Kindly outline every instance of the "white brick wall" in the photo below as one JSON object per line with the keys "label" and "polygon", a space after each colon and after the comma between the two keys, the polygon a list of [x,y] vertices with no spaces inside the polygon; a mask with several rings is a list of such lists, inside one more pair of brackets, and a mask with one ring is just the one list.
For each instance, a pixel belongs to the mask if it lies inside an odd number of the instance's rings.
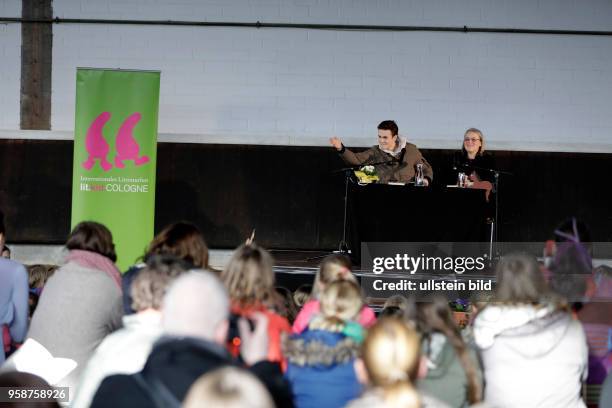
{"label": "white brick wall", "polygon": [[[423,147],[456,147],[466,127],[476,126],[484,130],[490,148],[599,151],[603,143],[612,152],[612,108],[608,107],[612,89],[612,37],[422,32],[366,32],[266,29],[76,25],[54,25],[52,129],[66,132],[74,127],[75,70],[77,66],[158,69],[162,71],[159,130],[167,140],[240,143],[325,144],[327,136],[338,133],[349,144],[368,145],[374,143],[376,123],[384,119],[397,119],[401,132]],[[461,26],[609,30],[612,19],[612,2],[605,0],[414,0],[410,1],[330,0],[167,0],[54,0],[54,16],[72,18],[158,19],[220,21]],[[0,95],[0,129],[18,128],[18,80],[5,73],[19,69],[19,53],[12,52],[11,62],[1,59],[0,87],[11,91]],[[16,35],[0,36],[1,50],[19,49],[19,28],[0,26],[0,30],[16,30]]]}

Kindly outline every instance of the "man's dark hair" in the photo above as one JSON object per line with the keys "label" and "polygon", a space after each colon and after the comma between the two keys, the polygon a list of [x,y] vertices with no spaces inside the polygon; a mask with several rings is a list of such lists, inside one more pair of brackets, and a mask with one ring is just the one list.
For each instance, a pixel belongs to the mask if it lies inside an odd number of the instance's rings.
{"label": "man's dark hair", "polygon": [[394,136],[398,135],[398,131],[399,131],[397,124],[392,120],[384,120],[386,121],[382,121],[378,126],[378,130],[390,130],[392,134],[392,136]]}

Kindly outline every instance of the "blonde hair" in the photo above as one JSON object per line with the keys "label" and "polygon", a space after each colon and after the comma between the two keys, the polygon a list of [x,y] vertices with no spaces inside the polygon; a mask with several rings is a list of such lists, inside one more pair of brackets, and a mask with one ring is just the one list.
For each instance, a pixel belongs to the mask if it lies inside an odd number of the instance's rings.
{"label": "blonde hair", "polygon": [[186,271],[187,266],[184,261],[169,255],[155,255],[149,259],[147,266],[138,272],[130,287],[130,293],[132,301],[132,309],[137,312],[151,308],[157,310],[161,310],[163,299],[168,288],[174,279]]}
{"label": "blonde hair", "polygon": [[327,285],[334,281],[342,279],[351,280],[357,282],[351,271],[351,263],[349,258],[340,254],[333,254],[324,258],[320,265],[314,280],[311,296],[312,299],[318,299],[325,287]]}
{"label": "blonde hair", "polygon": [[184,401],[183,408],[239,408],[248,406],[254,408],[274,408],[275,405],[268,391],[254,375],[243,369],[232,367],[226,367],[215,370],[200,377],[190,388]]}
{"label": "blonde hair", "polygon": [[325,289],[320,298],[320,315],[314,318],[309,325],[309,329],[320,330],[325,330],[335,332],[341,332],[347,321],[355,319],[363,306],[363,302],[360,288],[355,282],[346,280],[334,281]]}
{"label": "blonde hair", "polygon": [[[482,154],[485,150],[485,140],[483,134],[479,129],[475,128],[470,128],[466,130],[464,134],[464,138],[469,133],[473,133],[477,134],[480,140],[481,144],[479,148],[478,154]],[[465,150],[465,149],[462,143],[462,149]]]}
{"label": "blonde hair", "polygon": [[266,306],[272,306],[276,298],[274,285],[275,281],[273,269],[274,262],[272,257],[265,249],[261,248],[255,244],[245,244],[237,248],[227,266],[221,274],[221,278],[228,290],[231,301],[243,305],[251,305],[260,303]]}
{"label": "blonde hair", "polygon": [[28,281],[29,287],[34,288],[43,288],[46,282],[54,273],[59,267],[56,265],[36,264],[34,265],[27,266],[28,277]]}
{"label": "blonde hair", "polygon": [[294,302],[298,309],[301,309],[304,305],[306,303],[310,300],[313,287],[313,285],[309,284],[303,284],[296,289],[293,294],[293,298]]}
{"label": "blonde hair", "polygon": [[389,317],[378,320],[376,324],[370,328],[362,347],[363,361],[371,384],[382,391],[386,407],[416,408],[420,406],[419,396],[412,383],[416,379],[420,357],[420,340],[418,334],[404,320]]}

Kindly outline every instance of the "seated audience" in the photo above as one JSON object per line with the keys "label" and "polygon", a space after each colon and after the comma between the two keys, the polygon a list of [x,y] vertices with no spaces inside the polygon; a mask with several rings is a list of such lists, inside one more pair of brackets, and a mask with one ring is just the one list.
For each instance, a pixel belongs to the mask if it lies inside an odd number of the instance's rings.
{"label": "seated audience", "polygon": [[305,303],[307,303],[310,299],[311,293],[313,289],[313,285],[309,284],[302,284],[294,291],[293,295],[293,299],[298,311],[301,310]]}
{"label": "seated audience", "polygon": [[[278,308],[278,298],[275,291],[275,278],[273,268],[273,259],[269,253],[255,244],[241,245],[234,253],[227,266],[221,274],[221,278],[229,292],[231,303],[232,320],[239,316],[250,318],[254,312],[264,313],[268,319],[268,331],[269,341],[268,360],[279,362],[283,361],[281,346],[281,333],[290,333],[291,327],[286,318],[275,312]],[[239,356],[240,339],[234,337],[229,339],[230,352],[235,356]]]}
{"label": "seated audience", "polygon": [[[224,347],[229,325],[229,298],[223,284],[211,272],[195,271],[181,275],[170,287],[162,304],[162,318],[163,336],[154,346],[142,371],[131,375],[114,375],[104,379],[93,399],[91,407],[179,407],[192,384],[201,376],[218,368],[237,365]],[[278,407],[292,407],[291,390],[284,379],[279,365],[266,360],[267,350],[267,316],[260,313],[252,313],[251,318],[255,326],[252,333],[245,319],[238,322],[242,344],[241,355],[249,370],[264,383]]]}
{"label": "seated audience", "polygon": [[[191,268],[207,270],[212,270],[209,266],[209,253],[208,248],[203,236],[198,227],[189,222],[181,221],[167,226],[153,238],[144,256],[145,263],[149,257],[156,255],[171,255],[183,260],[189,264]],[[130,288],[132,282],[138,273],[146,264],[140,263],[131,267],[122,277],[124,314],[130,314],[135,312],[131,307]]]}
{"label": "seated audience", "polygon": [[[335,281],[340,280],[349,280],[356,283],[356,279],[351,271],[351,263],[347,256],[338,254],[334,254],[326,257],[320,265],[316,275],[310,300],[306,302],[298,314],[293,324],[292,329],[293,333],[300,333],[306,329],[310,321],[320,310],[319,295],[325,290],[326,286]],[[374,324],[376,317],[372,309],[364,305],[358,316],[358,322],[366,328]]]}
{"label": "seated audience", "polygon": [[2,336],[0,336],[0,365],[5,362],[6,354],[13,350],[12,343],[19,343],[24,340],[28,327],[28,280],[27,273],[23,265],[7,259],[0,258],[0,324],[2,328]]}
{"label": "seated audience", "polygon": [[585,224],[573,217],[565,221],[555,230],[556,240],[554,251],[554,255],[549,267],[550,275],[549,282],[550,288],[573,304],[575,309],[579,309],[588,296],[592,295],[593,289],[592,273],[593,269],[591,254],[591,243],[580,240],[585,238],[591,240]]}
{"label": "seated audience", "polygon": [[416,318],[417,329],[422,334],[422,342],[421,349],[427,365],[427,374],[418,380],[417,385],[419,389],[426,394],[433,395],[452,407],[466,407],[481,401],[483,385],[481,372],[476,353],[466,345],[456,324],[446,298],[441,296],[435,296],[430,302],[417,303]]}
{"label": "seated audience", "polygon": [[497,282],[495,302],[488,305],[480,311],[474,322],[474,336],[476,344],[481,351],[485,377],[485,401],[496,407],[585,407],[581,397],[582,381],[586,380],[588,352],[585,335],[580,323],[571,316],[565,303],[549,292],[536,260],[532,256],[518,254],[503,257],[496,266]]}
{"label": "seated audience", "polygon": [[49,277],[58,269],[58,265],[50,265],[37,264],[33,265],[27,266],[27,270],[29,278],[29,317],[33,316],[35,310],[38,304],[39,299],[45,284]]}
{"label": "seated audience", "polygon": [[90,359],[82,376],[72,407],[88,407],[99,385],[106,376],[122,373],[135,373],[142,370],[154,343],[162,333],[161,320],[161,312],[162,300],[170,283],[186,270],[187,265],[179,259],[166,255],[156,255],[149,258],[146,267],[140,271],[132,283],[131,291],[132,307],[137,313],[123,316],[123,327],[105,338]]}
{"label": "seated audience", "polygon": [[362,358],[357,362],[356,366],[360,379],[368,385],[366,392],[360,397],[349,404],[347,408],[446,408],[447,405],[427,395],[420,393],[415,389],[414,384],[420,370],[420,340],[419,336],[409,323],[399,318],[386,317],[380,319],[369,329],[362,347]]}
{"label": "seated audience", "polygon": [[288,364],[286,376],[292,384],[295,405],[300,408],[309,407],[342,407],[349,401],[359,395],[361,388],[354,370],[354,363],[358,355],[364,333],[362,326],[355,321],[363,305],[360,289],[355,282],[345,280],[331,283],[321,295],[321,313],[314,317],[309,324],[307,330],[300,334],[293,335],[286,341],[284,351]]}
{"label": "seated audience", "polygon": [[241,408],[245,407],[254,408],[275,408],[274,403],[269,393],[263,385],[254,375],[243,369],[235,367],[225,367],[204,375],[197,380],[190,388],[183,405],[184,408]]}
{"label": "seated audience", "polygon": [[296,306],[294,302],[293,295],[291,291],[284,287],[278,286],[274,288],[278,298],[277,303],[277,312],[283,317],[285,317],[290,324],[294,321],[298,311]]}
{"label": "seated audience", "polygon": [[4,223],[4,215],[2,211],[0,211],[0,257],[8,259],[12,258],[11,257],[11,252],[10,248],[6,245],[6,233]]}
{"label": "seated audience", "polygon": [[387,298],[380,313],[379,317],[395,317],[402,318],[406,317],[408,309],[414,307],[412,298],[411,301],[405,297],[401,295],[394,295],[388,298]]}
{"label": "seated audience", "polygon": [[578,311],[577,316],[583,326],[586,336],[589,351],[588,362],[588,370],[586,400],[589,406],[596,405],[604,381],[612,370],[612,268],[605,266],[601,266],[594,271],[595,292],[587,303]]}
{"label": "seated audience", "polygon": [[114,264],[116,256],[111,232],[103,225],[95,222],[88,221],[79,223],[70,234],[65,246],[69,251],[64,264],[47,281],[32,319],[27,337],[35,340],[47,349],[53,357],[67,358],[76,361],[77,367],[57,385],[62,386],[70,386],[73,393],[87,361],[97,347],[107,335],[121,327],[122,310],[121,299],[121,279],[119,271]]}

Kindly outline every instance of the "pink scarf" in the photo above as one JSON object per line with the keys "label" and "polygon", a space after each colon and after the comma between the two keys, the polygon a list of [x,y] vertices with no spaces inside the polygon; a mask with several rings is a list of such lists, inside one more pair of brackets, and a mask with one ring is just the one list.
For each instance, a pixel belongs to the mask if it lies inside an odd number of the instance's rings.
{"label": "pink scarf", "polygon": [[122,291],[122,282],[121,273],[110,259],[104,256],[94,252],[82,250],[70,250],[66,258],[66,263],[70,262],[74,262],[85,268],[100,270],[106,273],[117,285],[120,291]]}

